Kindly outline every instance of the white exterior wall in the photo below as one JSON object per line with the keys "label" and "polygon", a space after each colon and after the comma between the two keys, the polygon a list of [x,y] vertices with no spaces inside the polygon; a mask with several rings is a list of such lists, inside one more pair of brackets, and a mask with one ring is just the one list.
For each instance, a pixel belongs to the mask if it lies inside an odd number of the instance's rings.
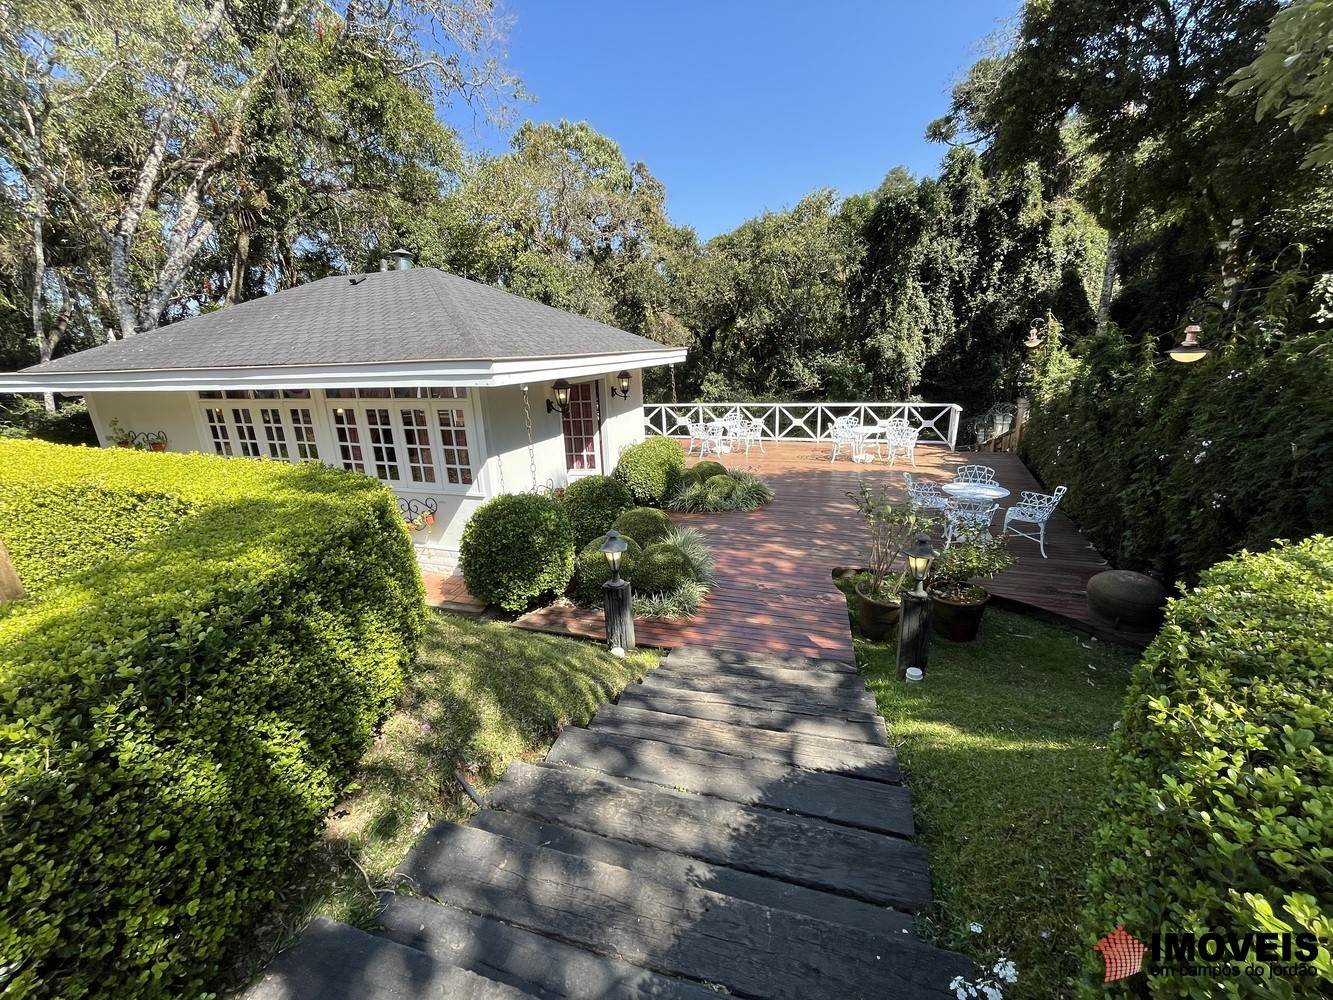
{"label": "white exterior wall", "polygon": [[[474,480],[471,487],[399,482],[388,483],[400,500],[432,498],[439,506],[434,524],[412,532],[422,568],[446,574],[456,568],[462,531],[473,511],[488,497],[532,490],[534,459],[537,487],[569,485],[560,412],[547,413],[546,400],[554,398],[550,380],[527,385],[532,425],[531,455],[521,385],[469,389],[465,409]],[[103,447],[110,445],[110,423],[115,418],[122,429],[138,432],[164,431],[169,440],[167,451],[215,453],[205,416],[205,407],[249,407],[254,414],[263,406],[308,406],[312,412],[320,460],[335,465],[340,464],[331,411],[343,401],[326,399],[322,390],[312,390],[310,400],[201,400],[194,391],[87,392],[89,410]],[[599,473],[610,474],[622,449],[645,438],[641,372],[633,369],[628,399],[612,398],[613,375],[571,381],[597,381],[601,416]],[[462,400],[362,400],[375,405],[459,406]]]}

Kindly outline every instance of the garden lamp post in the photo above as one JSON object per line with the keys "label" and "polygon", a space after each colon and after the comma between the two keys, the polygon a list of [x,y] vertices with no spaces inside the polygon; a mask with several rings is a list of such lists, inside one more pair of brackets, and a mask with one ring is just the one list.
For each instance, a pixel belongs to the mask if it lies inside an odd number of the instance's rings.
{"label": "garden lamp post", "polygon": [[632,612],[632,588],[630,582],[621,578],[620,569],[623,557],[628,548],[628,543],[613,529],[607,533],[607,540],[600,548],[612,571],[612,578],[603,584],[605,624],[608,645],[613,650],[627,651],[635,648],[635,636]]}
{"label": "garden lamp post", "polygon": [[1041,317],[1036,317],[1031,320],[1027,340],[1024,341],[1022,346],[1029,351],[1033,351],[1039,347],[1044,343],[1044,339],[1041,335],[1042,329],[1047,325],[1047,321]]}
{"label": "garden lamp post", "polygon": [[1199,343],[1198,337],[1202,330],[1201,326],[1192,323],[1186,326],[1182,343],[1172,348],[1168,353],[1173,360],[1182,363],[1191,363],[1199,361],[1208,355],[1210,351]]}
{"label": "garden lamp post", "polygon": [[907,680],[910,670],[915,672],[913,679],[920,679],[927,665],[933,610],[933,602],[923,586],[933,561],[940,554],[934,548],[928,535],[919,532],[914,543],[905,550],[909,574],[914,582],[914,588],[902,594],[902,603],[897,663],[897,678]]}

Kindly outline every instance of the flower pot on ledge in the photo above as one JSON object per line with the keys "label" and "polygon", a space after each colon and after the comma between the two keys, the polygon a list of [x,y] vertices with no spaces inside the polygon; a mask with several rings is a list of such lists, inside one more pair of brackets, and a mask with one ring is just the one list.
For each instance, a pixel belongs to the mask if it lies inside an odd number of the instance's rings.
{"label": "flower pot on ledge", "polygon": [[901,603],[896,600],[890,602],[870,597],[865,594],[860,586],[856,586],[857,607],[860,630],[867,639],[880,640],[897,628],[901,614]]}
{"label": "flower pot on ledge", "polygon": [[983,615],[991,596],[984,588],[974,587],[974,591],[980,592],[980,599],[960,600],[941,596],[937,593],[931,593],[934,602],[933,625],[934,632],[942,638],[955,642],[971,642],[976,640]]}

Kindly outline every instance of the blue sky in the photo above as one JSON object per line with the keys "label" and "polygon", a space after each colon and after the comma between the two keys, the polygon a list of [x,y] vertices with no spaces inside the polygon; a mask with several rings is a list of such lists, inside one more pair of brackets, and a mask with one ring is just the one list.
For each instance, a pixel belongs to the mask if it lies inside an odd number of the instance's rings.
{"label": "blue sky", "polygon": [[[1018,0],[880,0],[804,2],[735,0],[507,0],[513,26],[506,46],[508,64],[538,101],[518,108],[520,118],[584,120],[619,143],[629,161],[642,160],[666,187],[671,220],[696,227],[702,239],[726,231],[758,213],[793,206],[804,194],[827,185],[846,195],[874,188],[893,165],[904,164],[916,174],[933,172],[944,150],[923,140],[925,124],[946,110],[950,85],[978,55],[983,41],[1018,9]],[[503,149],[502,137],[464,132],[469,144]]]}

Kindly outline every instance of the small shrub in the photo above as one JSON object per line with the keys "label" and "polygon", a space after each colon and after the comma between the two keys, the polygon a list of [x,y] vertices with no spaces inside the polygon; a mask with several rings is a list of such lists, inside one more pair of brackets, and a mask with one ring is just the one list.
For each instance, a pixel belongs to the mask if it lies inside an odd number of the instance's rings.
{"label": "small shrub", "polygon": [[546,495],[514,494],[499,496],[481,505],[466,524],[460,544],[460,563],[468,590],[476,597],[510,611],[523,611],[533,599],[545,594],[563,592],[572,577],[575,559],[573,528],[560,501]]}
{"label": "small shrub", "polygon": [[686,557],[690,563],[697,581],[706,586],[711,586],[714,580],[715,570],[715,561],[711,546],[702,532],[694,528],[675,528],[664,537],[663,541],[678,548]]}
{"label": "small shrub", "polygon": [[732,477],[725,473],[712,476],[705,480],[704,485],[708,496],[713,499],[720,505],[730,506],[729,502],[735,493],[736,485]]}
{"label": "small shrub", "polygon": [[707,592],[707,587],[698,582],[689,581],[666,593],[657,594],[635,595],[632,601],[634,615],[643,617],[672,618],[693,617]]}
{"label": "small shrub", "polygon": [[633,539],[645,547],[655,542],[661,541],[674,528],[669,516],[659,509],[639,507],[625,512],[616,519],[612,527],[622,535]]}
{"label": "small shrub", "polygon": [[[677,489],[669,495],[664,504],[669,510],[694,513],[719,513],[731,511],[751,511],[770,502],[774,496],[772,488],[760,477],[751,473],[733,470],[714,475],[703,481],[692,481],[688,477],[681,480]],[[690,472],[696,472],[707,463],[701,463]]]}
{"label": "small shrub", "polygon": [[635,591],[644,595],[665,593],[675,590],[683,584],[695,581],[695,574],[689,559],[681,549],[669,543],[658,541],[646,546],[636,565],[633,581]]}
{"label": "small shrub", "polygon": [[[1333,914],[1333,713],[1328,694],[1333,657],[1333,538],[1318,536],[1262,554],[1242,553],[1206,571],[1191,594],[1170,604],[1164,627],[1134,671],[1120,724],[1110,743],[1111,764],[1093,856],[1084,933],[1089,975],[1102,976],[1091,944],[1118,924],[1143,941],[1159,929],[1244,934],[1289,931],[1319,935],[1323,946],[1312,963],[1318,976],[1228,980],[1148,970],[1147,990],[1155,997],[1319,996],[1333,973],[1328,947]],[[1253,983],[1291,985],[1291,992],[1267,992]]]}
{"label": "small shrub", "polygon": [[727,474],[728,470],[724,465],[718,462],[709,460],[705,460],[698,463],[689,471],[693,472],[699,481],[705,481],[715,476]]}
{"label": "small shrub", "polygon": [[643,505],[660,505],[669,493],[669,489],[678,479],[685,467],[685,455],[679,444],[671,438],[653,437],[625,450],[620,457],[613,476],[628,487],[636,503]]}
{"label": "small shrub", "polygon": [[619,515],[635,506],[627,486],[614,478],[602,476],[592,476],[576,480],[566,489],[561,499],[572,525],[576,550],[581,550],[591,540],[605,534]]}
{"label": "small shrub", "polygon": [[[613,575],[604,554],[599,550],[608,537],[604,534],[586,544],[578,554],[575,576],[575,596],[580,602],[600,607],[603,597],[603,586]],[[622,557],[621,574],[624,578],[633,580],[634,570],[643,551],[641,547],[633,538],[622,535],[629,547]]]}

